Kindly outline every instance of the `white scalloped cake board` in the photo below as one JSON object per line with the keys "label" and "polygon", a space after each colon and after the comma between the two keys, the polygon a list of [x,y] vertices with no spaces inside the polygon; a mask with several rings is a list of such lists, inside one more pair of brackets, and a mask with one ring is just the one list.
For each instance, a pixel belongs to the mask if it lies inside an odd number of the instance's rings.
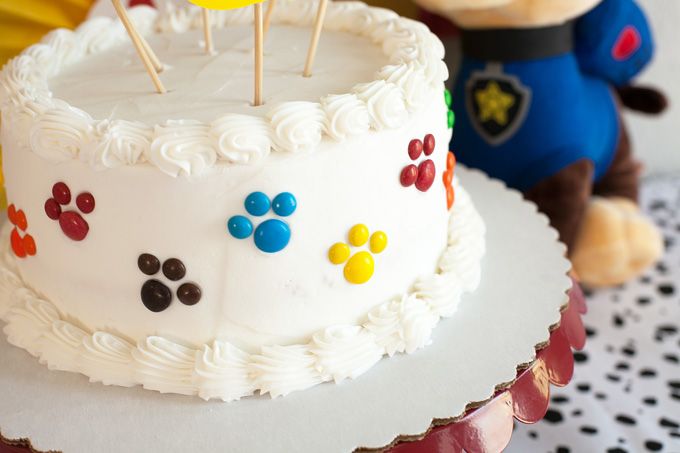
{"label": "white scalloped cake board", "polygon": [[547,227],[547,219],[516,193],[480,173],[459,167],[457,173],[487,225],[487,254],[484,260],[482,284],[474,294],[465,296],[455,317],[440,322],[434,332],[432,344],[412,355],[401,355],[383,360],[357,380],[334,384],[325,384],[278,399],[248,398],[233,403],[205,402],[200,399],[89,383],[83,375],[49,371],[25,351],[10,346],[0,334],[0,429],[7,438],[29,437],[36,449],[60,449],[66,453],[87,452],[147,452],[222,451],[267,452],[347,452],[359,447],[379,447],[389,444],[396,436],[420,434],[427,430],[432,419],[460,416],[468,403],[489,399],[496,385],[514,380],[517,366],[535,359],[535,346],[548,340],[550,326],[558,322],[571,283],[566,274],[570,265],[563,257],[564,247],[557,242],[555,231]]}

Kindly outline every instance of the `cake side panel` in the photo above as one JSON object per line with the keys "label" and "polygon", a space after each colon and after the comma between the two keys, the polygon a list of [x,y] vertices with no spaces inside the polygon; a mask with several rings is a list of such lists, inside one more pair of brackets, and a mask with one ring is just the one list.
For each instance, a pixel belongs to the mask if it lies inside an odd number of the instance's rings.
{"label": "cake side panel", "polygon": [[[273,154],[261,164],[245,166],[217,166],[199,179],[171,178],[148,164],[98,172],[77,160],[52,165],[24,147],[25,138],[13,137],[13,130],[3,130],[8,199],[27,216],[29,233],[35,239],[37,254],[16,261],[23,280],[89,329],[113,331],[136,341],[150,335],[161,335],[197,345],[220,337],[245,348],[306,341],[312,333],[329,325],[361,323],[371,308],[407,291],[417,277],[432,274],[445,247],[448,218],[445,189],[440,177],[446,169],[447,146],[450,134],[446,124],[446,107],[440,93],[432,93],[432,104],[398,130],[375,132],[339,143],[326,139],[313,153],[282,158]],[[367,283],[358,285],[346,281],[342,265],[331,264],[326,253],[335,242],[347,242],[347,234],[354,224],[365,224],[372,232],[380,230],[387,234],[388,244],[383,252],[374,255],[375,273]],[[290,243],[278,253],[261,252],[252,237],[240,240],[227,232],[227,220],[239,214],[250,219],[254,228],[266,220],[283,220],[290,227]],[[400,184],[400,173],[412,162],[407,150],[411,139],[422,139],[428,133],[434,134],[437,144],[431,157],[437,170],[434,183],[426,193]],[[74,212],[88,224],[87,236],[79,241],[69,237],[59,221],[48,218],[44,203],[53,198],[53,187],[61,181],[71,191],[71,202],[61,206],[62,213]],[[279,193],[290,192],[297,201],[297,210],[283,219],[270,212],[261,217],[249,215],[243,204],[248,195],[259,190],[272,199]],[[173,282],[161,274],[147,276],[139,270],[137,260],[144,252],[156,256],[161,263],[170,258],[180,259],[186,268],[186,277]],[[146,308],[139,297],[143,284],[152,278],[160,281],[174,293],[169,307],[157,314]],[[176,292],[183,283],[192,283],[201,288],[201,301],[192,307],[179,302]],[[75,200],[82,193],[91,193],[96,205],[91,214],[80,211]]]}

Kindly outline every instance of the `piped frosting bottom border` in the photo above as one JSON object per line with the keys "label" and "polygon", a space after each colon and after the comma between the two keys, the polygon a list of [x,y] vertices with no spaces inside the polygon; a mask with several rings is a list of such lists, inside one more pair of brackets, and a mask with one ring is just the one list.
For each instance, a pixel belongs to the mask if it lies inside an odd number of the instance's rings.
{"label": "piped frosting bottom border", "polygon": [[141,385],[146,389],[186,395],[197,395],[205,400],[216,399],[231,401],[259,392],[275,398],[325,382],[356,378],[368,370],[384,356],[391,356],[397,353],[411,353],[430,344],[432,331],[440,319],[454,316],[463,293],[474,291],[479,284],[481,276],[481,261],[485,251],[485,225],[468,195],[456,181],[456,201],[449,221],[448,244],[440,259],[437,273],[417,279],[409,292],[379,305],[368,313],[363,324],[332,326],[315,333],[307,344],[263,346],[258,353],[248,353],[227,342],[218,340],[196,347],[184,345],[160,336],[150,336],[136,344],[118,335],[103,331],[91,331],[73,321],[74,317],[61,313],[54,305],[31,288],[20,276],[9,247],[9,228],[4,228],[0,239],[4,245],[0,259],[0,317],[6,324],[3,330],[12,345],[25,349],[50,369],[83,373],[93,382],[128,387]]}

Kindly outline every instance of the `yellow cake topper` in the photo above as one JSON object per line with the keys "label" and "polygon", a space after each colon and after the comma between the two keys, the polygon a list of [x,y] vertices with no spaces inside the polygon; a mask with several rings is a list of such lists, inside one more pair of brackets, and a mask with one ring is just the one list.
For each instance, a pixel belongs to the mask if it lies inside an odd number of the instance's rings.
{"label": "yellow cake topper", "polygon": [[192,3],[198,6],[209,9],[217,10],[221,10],[236,9],[251,5],[258,3],[261,3],[265,0],[188,0]]}

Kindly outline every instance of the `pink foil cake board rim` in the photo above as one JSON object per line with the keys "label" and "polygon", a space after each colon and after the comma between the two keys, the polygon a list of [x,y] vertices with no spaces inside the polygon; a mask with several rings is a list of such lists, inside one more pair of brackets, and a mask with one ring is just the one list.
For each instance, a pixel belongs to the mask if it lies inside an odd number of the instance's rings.
{"label": "pink foil cake board rim", "polygon": [[560,310],[567,302],[571,281],[566,274],[570,267],[555,231],[548,226],[547,217],[537,213],[535,206],[522,200],[521,195],[479,172],[459,167],[457,174],[487,225],[487,253],[482,263],[482,283],[477,291],[464,297],[457,314],[440,322],[434,331],[432,344],[412,355],[399,355],[383,360],[358,379],[337,384],[325,384],[280,398],[253,397],[230,403],[206,402],[194,397],[163,395],[137,388],[106,387],[90,383],[83,375],[50,371],[26,352],[7,343],[3,333],[0,338],[0,431],[8,439],[29,438],[37,450],[60,450],[69,453],[135,451],[153,452],[214,451],[284,452],[306,451],[347,452],[360,447],[379,448],[388,445],[398,436],[418,436],[427,431],[434,419],[453,419],[462,415],[468,406],[491,399],[496,389],[515,380],[518,368],[535,360],[537,347],[547,344],[551,328],[560,322]]}

